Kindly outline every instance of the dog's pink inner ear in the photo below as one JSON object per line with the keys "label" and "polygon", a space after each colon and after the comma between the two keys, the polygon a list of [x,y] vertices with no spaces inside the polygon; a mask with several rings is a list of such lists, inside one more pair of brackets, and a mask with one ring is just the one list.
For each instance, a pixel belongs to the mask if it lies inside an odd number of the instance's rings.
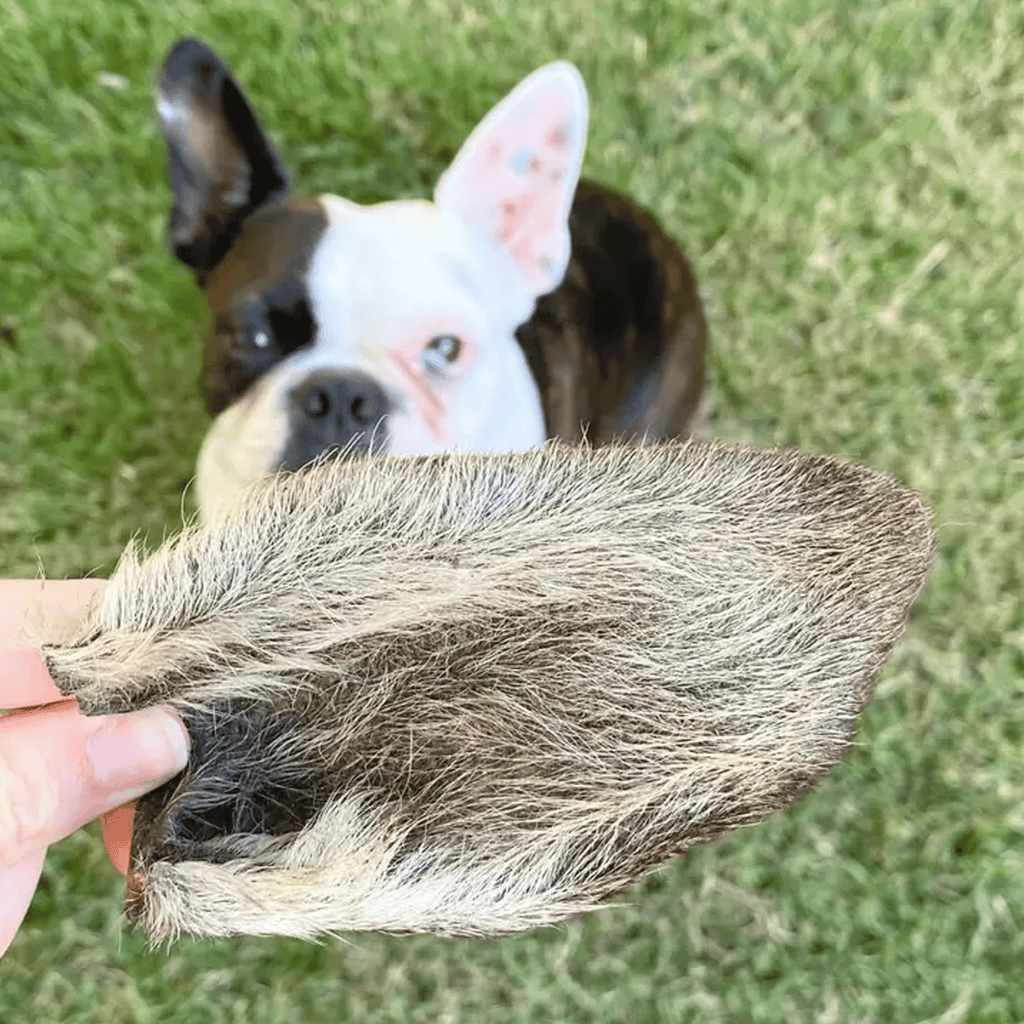
{"label": "dog's pink inner ear", "polygon": [[522,272],[527,286],[538,296],[559,285],[569,260],[568,214],[577,183],[585,144],[587,109],[585,92],[577,71],[570,64],[558,63],[539,69],[496,106],[475,129],[441,179],[435,192],[435,202],[507,249]]}

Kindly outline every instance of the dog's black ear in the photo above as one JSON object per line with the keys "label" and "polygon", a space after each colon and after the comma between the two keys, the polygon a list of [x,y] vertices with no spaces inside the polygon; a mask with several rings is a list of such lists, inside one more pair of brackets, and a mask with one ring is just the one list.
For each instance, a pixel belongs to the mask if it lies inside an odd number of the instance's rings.
{"label": "dog's black ear", "polygon": [[208,48],[194,39],[182,39],[172,47],[165,62],[159,87],[158,108],[169,151],[169,175],[174,194],[171,222],[171,247],[176,257],[194,270],[200,285],[229,249],[245,219],[267,201],[284,193],[288,184],[279,161],[227,66]]}

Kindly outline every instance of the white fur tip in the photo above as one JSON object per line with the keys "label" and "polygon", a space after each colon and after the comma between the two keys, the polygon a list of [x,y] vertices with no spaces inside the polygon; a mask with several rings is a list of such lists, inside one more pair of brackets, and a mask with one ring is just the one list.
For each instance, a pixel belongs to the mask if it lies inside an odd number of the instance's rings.
{"label": "white fur tip", "polygon": [[179,100],[171,97],[161,90],[158,94],[157,107],[159,116],[165,128],[183,123],[188,117],[188,110],[186,105]]}

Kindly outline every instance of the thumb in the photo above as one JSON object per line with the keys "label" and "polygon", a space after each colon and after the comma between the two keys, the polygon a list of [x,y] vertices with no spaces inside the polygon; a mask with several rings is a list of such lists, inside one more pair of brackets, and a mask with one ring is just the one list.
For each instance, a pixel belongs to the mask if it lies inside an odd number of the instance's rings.
{"label": "thumb", "polygon": [[86,718],[74,707],[65,706],[59,709],[0,718],[0,868],[16,863],[27,854],[58,841],[97,816],[160,785],[182,770],[187,762],[187,737],[181,722],[168,708],[153,707],[128,714]]}

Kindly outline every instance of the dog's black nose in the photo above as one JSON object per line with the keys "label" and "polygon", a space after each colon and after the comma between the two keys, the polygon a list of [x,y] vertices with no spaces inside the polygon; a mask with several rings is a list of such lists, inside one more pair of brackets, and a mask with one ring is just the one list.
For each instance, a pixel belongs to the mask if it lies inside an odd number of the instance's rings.
{"label": "dog's black nose", "polygon": [[344,376],[317,375],[305,381],[294,393],[296,401],[307,418],[319,422],[319,429],[328,432],[335,430],[341,434],[350,435],[373,425],[388,412],[388,401],[382,388],[368,376],[349,374]]}
{"label": "dog's black nose", "polygon": [[356,373],[339,374],[322,372],[309,376],[291,392],[290,400],[288,438],[281,462],[282,468],[293,470],[302,467],[326,451],[341,449],[356,451],[381,450],[386,447],[386,416],[391,410],[391,404],[382,387],[368,375]]}

